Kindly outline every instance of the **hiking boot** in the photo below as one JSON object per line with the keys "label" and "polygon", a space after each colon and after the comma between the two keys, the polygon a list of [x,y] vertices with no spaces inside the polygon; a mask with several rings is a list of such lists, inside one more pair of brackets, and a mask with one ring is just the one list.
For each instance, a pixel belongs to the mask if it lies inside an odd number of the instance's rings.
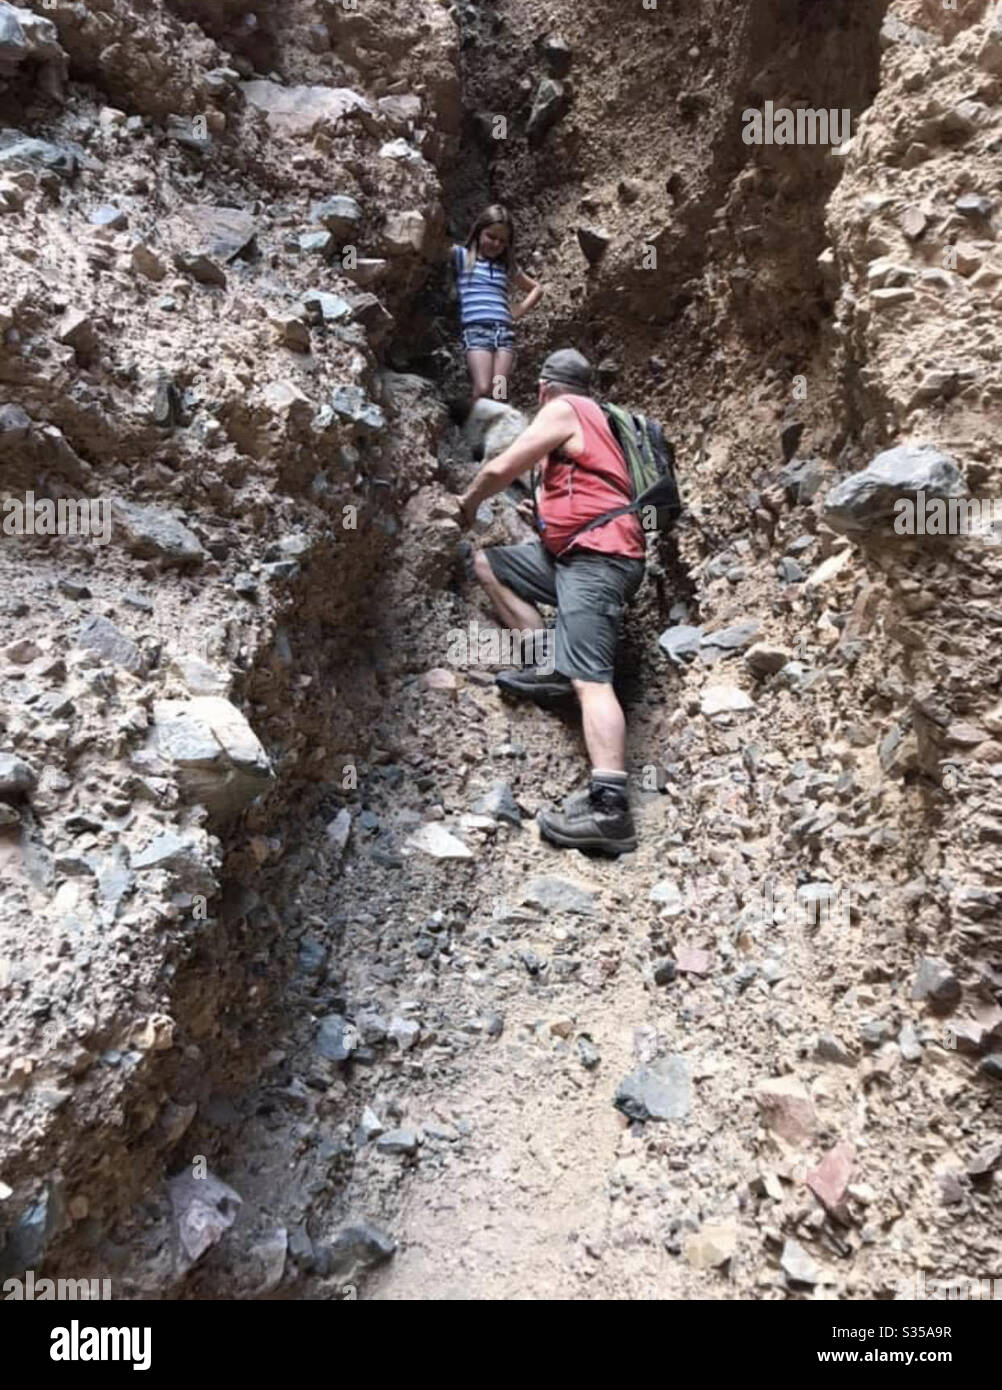
{"label": "hiking boot", "polygon": [[542,837],[561,847],[601,850],[611,854],[629,852],[638,848],[635,828],[627,796],[608,787],[598,787],[581,796],[567,800],[564,812],[540,812],[537,818]]}
{"label": "hiking boot", "polygon": [[532,666],[516,670],[505,670],[496,675],[495,683],[502,692],[517,697],[531,700],[541,706],[548,707],[569,701],[574,695],[572,680],[556,671],[544,671]]}

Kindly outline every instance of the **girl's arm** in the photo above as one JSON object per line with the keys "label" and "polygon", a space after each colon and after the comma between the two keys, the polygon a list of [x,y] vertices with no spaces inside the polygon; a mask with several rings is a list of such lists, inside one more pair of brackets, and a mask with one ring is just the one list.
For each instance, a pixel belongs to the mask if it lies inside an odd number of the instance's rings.
{"label": "girl's arm", "polygon": [[524,300],[512,310],[512,318],[516,322],[531,310],[543,295],[544,291],[541,284],[520,270],[516,273],[513,284],[517,289],[527,292]]}

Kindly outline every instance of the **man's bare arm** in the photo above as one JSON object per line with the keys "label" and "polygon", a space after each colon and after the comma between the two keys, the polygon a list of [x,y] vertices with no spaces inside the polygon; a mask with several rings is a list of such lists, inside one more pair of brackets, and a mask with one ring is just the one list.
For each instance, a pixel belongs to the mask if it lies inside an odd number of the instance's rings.
{"label": "man's bare arm", "polygon": [[468,520],[472,518],[481,502],[503,490],[517,478],[549,454],[563,446],[573,435],[577,426],[577,418],[571,406],[558,398],[546,404],[525,431],[508,448],[484,465],[464,494],[459,499],[463,514]]}

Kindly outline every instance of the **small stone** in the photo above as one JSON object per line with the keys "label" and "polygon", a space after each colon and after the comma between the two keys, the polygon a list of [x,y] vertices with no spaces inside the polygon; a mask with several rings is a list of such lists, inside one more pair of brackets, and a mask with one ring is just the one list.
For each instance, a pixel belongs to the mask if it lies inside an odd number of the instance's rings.
{"label": "small stone", "polygon": [[712,956],[708,951],[693,947],[685,946],[679,946],[676,951],[676,959],[677,967],[680,972],[699,975],[704,975],[709,973],[712,967]]}
{"label": "small stone", "polygon": [[370,1141],[377,1138],[384,1133],[384,1127],[375,1112],[367,1106],[363,1111],[360,1123],[360,1127],[366,1139]]}
{"label": "small stone", "polygon": [[580,1035],[577,1041],[579,1059],[583,1067],[588,1070],[593,1070],[598,1067],[601,1060],[600,1053],[590,1038],[586,1035]]}
{"label": "small stone", "polygon": [[680,1054],[672,1054],[639,1068],[624,1079],[617,1089],[614,1102],[615,1107],[634,1121],[686,1119],[691,1109],[691,1077],[688,1059]]}
{"label": "small stone", "polygon": [[815,1057],[820,1060],[850,1067],[854,1067],[857,1063],[858,1057],[833,1034],[823,1034],[818,1039],[814,1052]]}
{"label": "small stone", "polygon": [[792,657],[792,653],[788,648],[769,642],[758,642],[747,649],[744,655],[744,662],[756,676],[763,677],[777,673]]}
{"label": "small stone", "polygon": [[807,1173],[807,1184],[829,1212],[836,1213],[843,1207],[846,1199],[847,1189],[855,1158],[855,1151],[852,1145],[843,1141],[835,1145],[815,1168]]}
{"label": "small stone", "polygon": [[557,78],[566,76],[572,64],[573,50],[564,37],[558,34],[551,34],[544,39],[542,47],[543,56],[552,75]]}
{"label": "small stone", "polygon": [[780,1261],[781,1267],[791,1281],[798,1284],[815,1285],[820,1281],[820,1271],[818,1265],[807,1251],[797,1241],[786,1239]]}
{"label": "small stone", "polygon": [[402,1052],[410,1051],[416,1044],[421,1032],[420,1025],[414,1020],[393,1017],[388,1028],[388,1035],[396,1041]]}
{"label": "small stone", "polygon": [[987,197],[973,193],[967,193],[958,198],[955,203],[955,209],[961,215],[970,219],[981,219],[990,217],[993,210],[993,204]]}
{"label": "small stone", "polygon": [[9,753],[0,753],[0,799],[7,801],[15,801],[30,793],[37,784],[37,775],[29,764],[17,756]]}
{"label": "small stone", "polygon": [[698,1270],[717,1268],[728,1263],[736,1252],[738,1232],[736,1224],[730,1221],[715,1223],[709,1223],[701,1227],[699,1231],[687,1237],[684,1246],[686,1258],[691,1267]]}
{"label": "small stone", "polygon": [[108,619],[95,615],[84,620],[77,631],[76,642],[82,648],[95,651],[105,660],[136,675],[142,674],[146,665],[142,652],[135,642],[123,633]]}
{"label": "small stone", "polygon": [[91,212],[88,219],[92,225],[117,230],[128,226],[128,218],[126,213],[113,205],[107,204],[98,207]]}
{"label": "small stone", "polygon": [[342,808],[337,815],[326,827],[326,834],[327,840],[336,854],[340,856],[346,848],[352,827],[352,817],[347,808]]}
{"label": "small stone", "polygon": [[763,1121],[769,1131],[792,1144],[800,1144],[809,1139],[817,1130],[817,1117],[809,1094],[801,1082],[794,1077],[762,1079],[755,1084],[755,1099],[762,1113]]}
{"label": "small stone", "polygon": [[363,218],[362,208],[354,198],[346,195],[336,195],[327,199],[313,204],[310,213],[311,221],[322,226],[331,232],[340,235],[350,234],[358,228]]}
{"label": "small stone", "polygon": [[897,1040],[903,1060],[907,1062],[916,1062],[921,1060],[923,1050],[916,1030],[913,1024],[905,1023],[900,1029]]}
{"label": "small stone", "polygon": [[348,1060],[359,1044],[358,1032],[356,1027],[339,1014],[332,1014],[321,1020],[316,1046],[317,1051],[326,1059],[336,1062],[343,1062]]}
{"label": "small stone", "polygon": [[434,668],[422,674],[418,681],[419,689],[426,692],[442,692],[454,695],[458,692],[459,682],[455,672],[446,668]]}
{"label": "small stone", "polygon": [[301,234],[299,238],[299,250],[305,254],[316,254],[326,257],[332,255],[336,249],[337,245],[336,239],[330,231],[312,231]]}
{"label": "small stone", "polygon": [[649,900],[659,905],[661,909],[660,915],[664,917],[677,916],[684,910],[684,899],[680,890],[672,880],[665,879],[659,881],[653,886],[649,895]]}
{"label": "small stone", "polygon": [[521,812],[508,783],[496,783],[487,792],[474,803],[471,809],[475,814],[489,816],[496,820],[504,820],[514,825],[520,825],[522,819]]}
{"label": "small stone", "polygon": [[918,1000],[926,1000],[935,1012],[948,1012],[960,1001],[962,994],[961,986],[950,966],[941,959],[933,957],[925,957],[920,960],[911,998]]}
{"label": "small stone", "polygon": [[677,977],[678,969],[675,960],[668,958],[656,963],[653,972],[653,976],[655,984],[663,986],[673,983]]}
{"label": "small stone", "polygon": [[705,687],[700,700],[700,710],[703,715],[710,717],[727,712],[738,712],[754,709],[754,703],[747,693],[733,686],[720,685]]}
{"label": "small stone", "polygon": [[343,1227],[337,1232],[327,1250],[330,1273],[344,1275],[356,1269],[366,1269],[373,1268],[389,1260],[398,1248],[396,1241],[380,1229],[367,1223]]}
{"label": "small stone", "polygon": [[527,127],[527,133],[530,145],[537,146],[542,142],[546,134],[564,115],[568,106],[568,97],[563,84],[559,81],[548,77],[541,81],[535,93]]}
{"label": "small stone", "polygon": [[914,241],[921,237],[928,225],[927,218],[922,209],[916,206],[910,206],[903,213],[900,224],[902,232],[907,239]]}
{"label": "small stone", "polygon": [[658,640],[659,645],[674,665],[681,667],[685,665],[686,661],[696,656],[702,636],[702,628],[684,624],[680,624],[663,631]]}
{"label": "small stone", "polygon": [[473,851],[438,823],[430,822],[421,826],[404,841],[404,848],[425,853],[436,859],[465,860],[473,858]]}
{"label": "small stone", "polygon": [[204,285],[225,288],[228,282],[226,273],[216,261],[207,255],[201,253],[193,254],[182,252],[176,252],[173,257],[174,263],[177,268],[192,277],[196,282]]}
{"label": "small stone", "polygon": [[996,1052],[985,1057],[980,1066],[980,1070],[986,1075],[993,1079],[1002,1081],[1002,1052]]}
{"label": "small stone", "polygon": [[596,907],[596,895],[594,891],[563,879],[551,876],[539,876],[531,879],[519,901],[526,906],[549,912],[564,912],[592,916]]}
{"label": "small stone", "polygon": [[601,259],[611,242],[611,237],[604,229],[582,226],[577,229],[577,235],[580,247],[588,262],[593,265]]}
{"label": "small stone", "polygon": [[375,1145],[380,1152],[395,1155],[413,1155],[417,1153],[418,1147],[417,1135],[412,1131],[404,1128],[400,1128],[380,1134]]}
{"label": "small stone", "polygon": [[711,664],[722,657],[733,655],[754,643],[761,625],[755,620],[705,634],[700,640],[699,655],[703,664]]}

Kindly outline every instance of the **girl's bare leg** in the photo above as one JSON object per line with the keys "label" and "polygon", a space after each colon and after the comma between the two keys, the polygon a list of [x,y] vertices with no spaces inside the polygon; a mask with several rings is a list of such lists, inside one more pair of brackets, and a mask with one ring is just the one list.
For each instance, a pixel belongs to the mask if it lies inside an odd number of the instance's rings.
{"label": "girl's bare leg", "polygon": [[474,403],[478,398],[491,396],[493,383],[492,376],[494,357],[490,350],[478,349],[468,351],[467,356],[471,382],[471,395]]}
{"label": "girl's bare leg", "polygon": [[509,401],[509,379],[514,366],[515,354],[511,349],[500,349],[493,356],[493,377],[491,385],[491,394],[494,398],[505,402]]}

